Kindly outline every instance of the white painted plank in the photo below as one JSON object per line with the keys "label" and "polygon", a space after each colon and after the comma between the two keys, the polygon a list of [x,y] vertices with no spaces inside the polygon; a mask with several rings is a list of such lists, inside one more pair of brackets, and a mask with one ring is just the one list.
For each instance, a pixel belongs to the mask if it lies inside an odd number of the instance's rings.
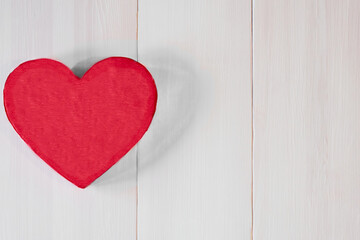
{"label": "white painted plank", "polygon": [[254,240],[289,239],[353,240],[360,239],[360,160],[360,80],[360,44],[360,2],[356,0],[324,0],[278,1],[256,0],[254,7],[254,140],[254,236]]}
{"label": "white painted plank", "polygon": [[206,240],[217,239],[250,239],[251,231],[251,81],[250,77],[251,29],[251,2],[247,0],[180,0],[139,0],[139,61],[146,65],[152,73],[158,88],[159,97],[157,112],[149,131],[141,141],[139,147],[139,184],[138,239]]}
{"label": "white painted plank", "polygon": [[[1,158],[0,179],[0,239],[20,240],[25,239],[122,239],[136,239],[136,170],[135,151],[131,152],[87,189],[81,190],[65,180],[39,159],[17,135],[6,118],[4,111],[0,111],[0,154]],[[2,87],[7,76],[17,65],[26,60],[43,57],[54,58],[61,61],[80,74],[100,59],[115,55],[126,56],[136,59],[137,1],[133,0],[84,1],[40,0],[32,1],[6,0],[0,2],[0,47],[0,79]]]}

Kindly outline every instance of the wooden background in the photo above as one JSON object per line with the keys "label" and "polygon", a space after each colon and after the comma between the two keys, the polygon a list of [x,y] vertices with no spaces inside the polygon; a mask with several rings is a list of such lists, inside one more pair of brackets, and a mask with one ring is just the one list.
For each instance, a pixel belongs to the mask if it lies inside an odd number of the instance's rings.
{"label": "wooden background", "polygon": [[360,2],[355,0],[94,0],[0,0],[0,79],[2,87],[9,73],[22,62],[41,57],[54,58],[69,66],[77,75],[81,75],[96,61],[111,56],[124,56],[139,60],[149,69],[155,79],[159,94],[158,110],[147,134],[122,160],[85,190],[78,189],[58,175],[39,159],[17,135],[8,122],[4,110],[0,111],[0,239],[9,240],[68,240],[87,239],[166,240],[273,239],[356,240],[360,238]]}

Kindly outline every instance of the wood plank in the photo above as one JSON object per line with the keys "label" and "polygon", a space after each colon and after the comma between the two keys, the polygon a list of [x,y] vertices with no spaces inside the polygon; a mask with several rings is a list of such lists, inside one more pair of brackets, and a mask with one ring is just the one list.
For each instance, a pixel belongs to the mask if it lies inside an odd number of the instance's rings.
{"label": "wood plank", "polygon": [[251,2],[247,0],[202,0],[198,1],[186,0],[139,0],[139,61],[147,66],[155,79],[158,89],[159,99],[155,118],[148,132],[139,144],[139,194],[138,239],[197,239],[250,239],[251,231],[251,81],[250,76],[251,32]]}
{"label": "wood plank", "polygon": [[[136,239],[136,152],[132,151],[114,167],[85,190],[79,189],[62,178],[36,156],[24,142],[17,135],[6,118],[5,111],[0,112],[0,125],[1,129],[0,142],[1,167],[0,172],[0,239],[131,239]],[[0,78],[2,87],[8,74],[20,63],[30,59],[43,57],[59,59],[80,75],[99,59],[115,55],[127,56],[136,59],[137,0],[125,1],[84,1],[40,0],[34,1],[6,0],[0,2],[0,46]]]}
{"label": "wood plank", "polygon": [[360,239],[360,193],[359,189],[360,177],[360,124],[360,85],[359,76],[360,46],[360,2],[356,0],[337,1],[333,0],[306,0],[296,1],[280,0],[275,2],[264,0],[256,0],[254,7],[254,160],[254,239],[327,239]]}

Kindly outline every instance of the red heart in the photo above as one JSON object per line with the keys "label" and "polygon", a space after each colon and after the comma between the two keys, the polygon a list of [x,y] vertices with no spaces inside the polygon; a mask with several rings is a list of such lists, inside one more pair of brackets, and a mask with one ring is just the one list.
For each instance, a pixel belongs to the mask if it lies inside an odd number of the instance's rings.
{"label": "red heart", "polygon": [[89,69],[81,79],[75,76],[70,69],[61,63],[48,59],[41,59],[25,62],[18,67],[9,75],[4,88],[4,105],[9,120],[18,134],[33,150],[40,157],[57,172],[74,184],[81,188],[86,187],[110,168],[138,142],[147,130],[155,113],[157,98],[157,91],[153,78],[144,66],[128,58],[116,57],[111,57],[97,63]]}

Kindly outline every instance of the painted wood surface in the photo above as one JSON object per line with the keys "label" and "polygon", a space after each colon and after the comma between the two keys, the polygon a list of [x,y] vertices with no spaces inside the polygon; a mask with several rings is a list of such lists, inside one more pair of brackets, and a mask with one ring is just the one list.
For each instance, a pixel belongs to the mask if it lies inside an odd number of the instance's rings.
{"label": "painted wood surface", "polygon": [[254,239],[320,239],[324,240],[353,239],[360,239],[360,160],[360,93],[359,69],[360,55],[360,2],[355,0],[338,1],[334,0],[306,0],[296,1],[280,0],[275,2],[264,0],[255,0],[254,5],[254,168]]}
{"label": "painted wood surface", "polygon": [[251,235],[251,73],[251,2],[247,0],[202,0],[198,1],[186,0],[139,0],[139,61],[146,65],[155,78],[159,94],[158,107],[153,124],[139,145],[139,166],[138,239],[165,239],[193,240],[204,239],[250,239]]}
{"label": "painted wood surface", "polygon": [[[1,161],[0,176],[0,239],[14,240],[83,239],[136,239],[136,151],[132,151],[116,165],[87,189],[81,190],[65,180],[38,158],[17,135],[6,118],[4,111],[0,111],[0,157]],[[18,65],[26,60],[44,57],[58,59],[71,68],[76,74],[81,75],[97,60],[114,55],[126,56],[136,59],[137,53],[136,41],[137,11],[137,1],[84,1],[40,0],[32,1],[6,0],[0,2],[0,49],[0,77],[2,87],[8,74]]]}
{"label": "painted wood surface", "polygon": [[63,179],[38,158],[19,138],[7,120],[4,111],[0,112],[0,239],[15,240],[68,239],[147,239],[257,239],[313,239],[320,240],[340,239],[360,240],[360,150],[359,66],[360,58],[360,3],[355,0],[301,0],[297,1],[235,0],[104,0],[89,1],[83,0],[1,0],[0,5],[0,79],[2,87],[8,74],[21,62],[34,58],[47,57],[62,61],[80,76],[96,61],[114,55],[124,56],[136,59],[148,67],[155,79],[159,93],[158,111],[148,133],[129,154],[86,190],[78,189]]}

